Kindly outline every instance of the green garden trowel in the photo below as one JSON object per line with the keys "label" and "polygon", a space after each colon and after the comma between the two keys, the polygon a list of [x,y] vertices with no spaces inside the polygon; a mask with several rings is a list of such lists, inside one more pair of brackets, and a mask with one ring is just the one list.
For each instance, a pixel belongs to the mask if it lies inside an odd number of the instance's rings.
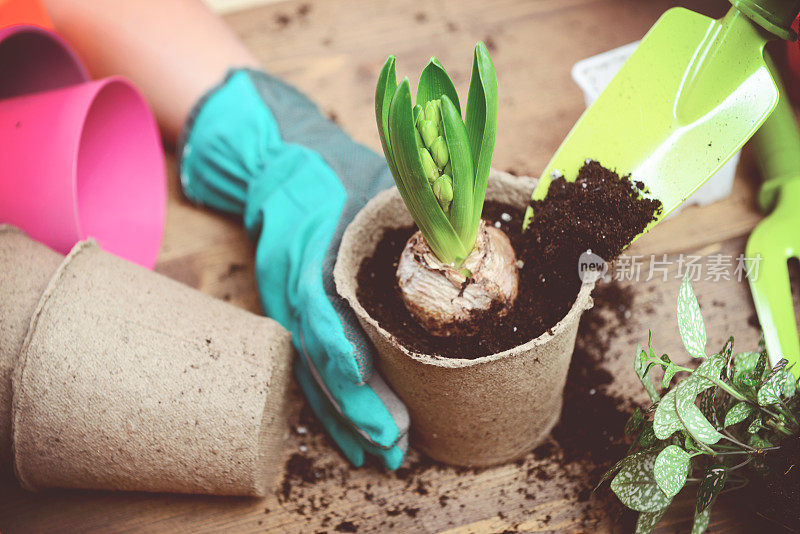
{"label": "green garden trowel", "polygon": [[[790,27],[800,8],[799,0],[730,0],[734,7],[719,21],[682,8],[675,8],[665,12],[597,100],[577,122],[546,168],[533,195],[534,200],[545,199],[551,178],[561,176],[573,181],[587,158],[646,184],[650,195],[663,203],[663,210],[645,231],[664,218],[693,193],[744,145],[770,114],[778,101],[778,90],[765,61],[764,46],[770,40],[777,38],[796,39]],[[530,207],[525,218],[526,226],[535,215]]]}
{"label": "green garden trowel", "polygon": [[759,204],[764,211],[771,212],[755,229],[748,240],[746,250],[748,277],[768,353],[773,365],[782,358],[787,359],[795,376],[800,377],[800,349],[787,263],[790,258],[800,258],[800,133],[794,113],[784,93],[781,89],[777,108],[752,139],[755,152],[764,180],[759,195]]}

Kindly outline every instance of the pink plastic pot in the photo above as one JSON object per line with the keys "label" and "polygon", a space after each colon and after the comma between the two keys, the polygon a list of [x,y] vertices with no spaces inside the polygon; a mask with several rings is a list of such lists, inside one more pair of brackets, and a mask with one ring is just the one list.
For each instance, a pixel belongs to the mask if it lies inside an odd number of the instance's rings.
{"label": "pink plastic pot", "polygon": [[59,88],[84,82],[90,79],[86,69],[81,61],[67,43],[58,35],[39,27],[27,25],[16,25],[0,28],[0,99]]}
{"label": "pink plastic pot", "polygon": [[4,155],[0,160],[0,222],[10,223],[23,229],[32,237],[65,254],[78,241],[92,237],[107,251],[149,268],[153,267],[161,244],[166,202],[165,163],[157,126],[146,102],[130,82],[118,76],[44,92],[0,100],[0,146]]}

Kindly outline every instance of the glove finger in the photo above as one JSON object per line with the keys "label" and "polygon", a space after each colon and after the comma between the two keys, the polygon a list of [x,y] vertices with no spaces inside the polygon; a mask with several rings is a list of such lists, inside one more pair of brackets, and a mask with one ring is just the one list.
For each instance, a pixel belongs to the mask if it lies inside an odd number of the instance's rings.
{"label": "glove finger", "polygon": [[[403,404],[376,373],[368,383],[356,384],[341,374],[335,361],[328,359],[324,362],[309,355],[324,353],[327,348],[326,343],[314,336],[306,315],[303,319],[304,325],[301,329],[299,343],[300,355],[319,388],[342,420],[352,425],[352,429],[366,441],[380,448],[386,449],[395,445],[406,431],[409,425],[409,416]],[[306,339],[306,334],[312,335]]]}
{"label": "glove finger", "polygon": [[389,449],[385,449],[377,448],[369,444],[364,444],[365,451],[370,454],[380,459],[384,466],[388,469],[393,471],[400,467],[403,463],[408,446],[408,440],[407,435],[404,435],[396,445]]}
{"label": "glove finger", "polygon": [[347,458],[354,466],[359,467],[364,464],[364,451],[378,458],[387,469],[394,470],[402,465],[408,446],[408,439],[407,434],[403,435],[395,445],[389,448],[382,448],[371,444],[359,435],[353,433],[349,426],[340,422],[337,414],[317,385],[315,380],[301,359],[295,361],[295,372],[302,389],[313,410],[331,436]]}
{"label": "glove finger", "polygon": [[357,439],[348,426],[342,424],[325,396],[319,389],[316,382],[301,359],[296,359],[294,365],[295,373],[302,390],[313,410],[329,434],[349,461],[356,467],[361,467],[364,462],[364,449],[361,441]]}
{"label": "glove finger", "polygon": [[406,407],[402,401],[386,383],[380,375],[376,373],[370,379],[367,384],[378,397],[391,415],[394,422],[397,427],[400,438],[407,435],[410,425],[410,417]]}

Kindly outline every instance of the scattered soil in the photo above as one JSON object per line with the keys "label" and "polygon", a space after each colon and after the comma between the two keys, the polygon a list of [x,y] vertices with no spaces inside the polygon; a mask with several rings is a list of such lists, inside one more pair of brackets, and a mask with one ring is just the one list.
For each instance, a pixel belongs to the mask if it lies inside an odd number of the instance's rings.
{"label": "scattered soil", "polygon": [[[415,323],[400,301],[394,275],[399,255],[414,229],[408,228],[387,232],[374,255],[361,266],[359,299],[380,322],[392,321],[390,331],[404,336],[402,341],[416,349],[440,354],[479,355],[503,350],[502,337],[511,346],[523,343],[552,327],[570,308],[580,286],[577,274],[577,257],[588,247],[611,260],[638,230],[602,226],[607,239],[598,241],[598,223],[587,218],[601,201],[595,196],[606,197],[606,218],[612,218],[644,210],[645,215],[628,222],[643,227],[658,208],[637,198],[629,182],[590,163],[573,185],[555,179],[550,193],[572,207],[534,206],[538,216],[530,231],[521,235],[521,214],[507,206],[488,202],[483,213],[488,221],[501,225],[525,263],[522,273],[520,300],[507,320],[493,321],[492,328],[501,333],[482,342],[481,336],[451,340],[431,337]],[[614,337],[621,331],[634,304],[632,289],[612,283],[599,283],[593,294],[595,306],[582,317],[566,386],[562,419],[547,441],[516,463],[517,479],[513,485],[485,495],[513,525],[509,532],[519,532],[515,523],[534,511],[541,488],[556,489],[564,499],[572,499],[587,530],[608,517],[618,518],[623,531],[632,531],[636,516],[622,507],[606,485],[595,493],[591,491],[603,472],[627,452],[623,428],[633,404],[608,392],[613,377],[606,369],[606,358],[616,358],[609,350]],[[455,516],[468,505],[458,500],[474,475],[485,470],[443,466],[411,450],[406,464],[392,474],[375,465],[376,477],[369,482],[351,479],[351,468],[344,459],[328,454],[332,445],[306,403],[292,421],[293,439],[301,444],[288,458],[277,500],[308,519],[322,517],[321,526],[338,532],[356,532],[360,529],[390,530],[425,517],[433,508],[453,510]],[[370,502],[368,514],[334,512],[331,506],[334,500]],[[415,497],[411,502],[386,502],[390,487],[399,485]],[[450,494],[439,488],[442,480],[451,480],[453,475],[466,475]],[[376,526],[374,512],[376,504],[383,512]],[[376,299],[364,299],[365,290],[374,292]]]}
{"label": "scattered soil", "polygon": [[754,477],[750,487],[739,495],[760,515],[793,532],[800,532],[800,435],[783,441],[779,450],[765,455],[764,461],[769,471],[769,475],[765,477]]}
{"label": "scattered soil", "polygon": [[522,214],[519,209],[499,203],[486,201],[483,217],[507,234],[523,266],[520,270],[519,295],[509,314],[501,318],[489,313],[480,318],[476,334],[469,336],[437,337],[429,334],[412,317],[403,304],[395,274],[399,257],[414,227],[387,230],[372,256],[365,259],[359,269],[357,297],[368,313],[405,346],[418,352],[447,357],[472,359],[503,351],[530,341],[555,326],[569,311],[582,284],[577,274],[579,256],[589,248],[608,261],[615,259],[634,236],[641,232],[661,209],[660,202],[644,198],[628,177],[622,177],[594,162],[588,162],[580,171],[577,180],[571,183],[561,178],[552,181],[546,201],[532,202],[536,217],[526,232],[522,232]]}
{"label": "scattered soil", "polygon": [[[613,378],[605,367],[607,359],[617,358],[610,350],[613,339],[621,332],[634,303],[634,294],[630,288],[613,283],[599,283],[593,294],[595,306],[583,314],[565,390],[565,397],[561,420],[547,441],[515,463],[519,478],[499,495],[486,494],[485,498],[494,501],[499,512],[522,520],[529,510],[535,510],[541,488],[555,488],[561,498],[575,501],[583,525],[588,529],[604,518],[617,518],[620,532],[633,532],[636,514],[622,507],[606,484],[596,492],[591,492],[604,471],[624,455],[627,449],[623,429],[634,404],[607,392]],[[396,521],[425,518],[432,509],[461,509],[466,505],[459,502],[463,487],[469,484],[470,476],[485,470],[451,467],[437,463],[412,451],[406,463],[393,473],[386,473],[382,467],[374,466],[375,476],[368,482],[350,477],[352,469],[345,460],[329,454],[330,448],[335,447],[305,403],[299,413],[292,418],[293,439],[301,444],[286,460],[283,479],[278,491],[278,501],[308,519],[323,516],[323,525],[334,531],[343,523],[345,528],[392,530]],[[341,516],[330,508],[335,500],[368,502],[370,512],[363,517],[357,513]],[[399,483],[413,499],[389,504],[382,496]],[[467,475],[452,494],[444,493],[439,486],[441,480],[451,479],[453,475]],[[375,504],[381,507],[383,517],[377,520],[373,515]],[[520,532],[516,527],[507,532]]]}

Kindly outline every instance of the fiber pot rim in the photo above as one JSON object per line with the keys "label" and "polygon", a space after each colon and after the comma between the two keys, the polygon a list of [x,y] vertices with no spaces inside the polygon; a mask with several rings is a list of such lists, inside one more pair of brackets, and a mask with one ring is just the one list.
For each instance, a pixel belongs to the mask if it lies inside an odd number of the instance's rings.
{"label": "fiber pot rim", "polygon": [[[558,335],[582,313],[594,305],[590,294],[596,282],[584,282],[567,314],[554,326],[539,336],[525,343],[500,352],[473,359],[447,357],[422,353],[408,349],[392,334],[386,330],[363,308],[356,295],[358,283],[355,276],[349,277],[348,273],[357,273],[363,258],[352,252],[357,239],[357,228],[364,224],[372,212],[382,211],[384,207],[393,202],[402,202],[397,188],[393,187],[374,196],[356,216],[346,229],[337,255],[337,260],[334,269],[334,279],[338,293],[348,302],[357,316],[370,324],[384,337],[390,340],[407,356],[423,364],[444,368],[462,368],[480,365],[510,358],[529,351],[534,347],[545,344]],[[508,174],[492,170],[488,187],[492,189],[492,182],[504,189],[512,189],[533,191],[537,180],[526,176],[514,177]],[[381,229],[400,227],[389,223],[381,225]],[[487,199],[491,199],[491,194],[487,193]]]}

